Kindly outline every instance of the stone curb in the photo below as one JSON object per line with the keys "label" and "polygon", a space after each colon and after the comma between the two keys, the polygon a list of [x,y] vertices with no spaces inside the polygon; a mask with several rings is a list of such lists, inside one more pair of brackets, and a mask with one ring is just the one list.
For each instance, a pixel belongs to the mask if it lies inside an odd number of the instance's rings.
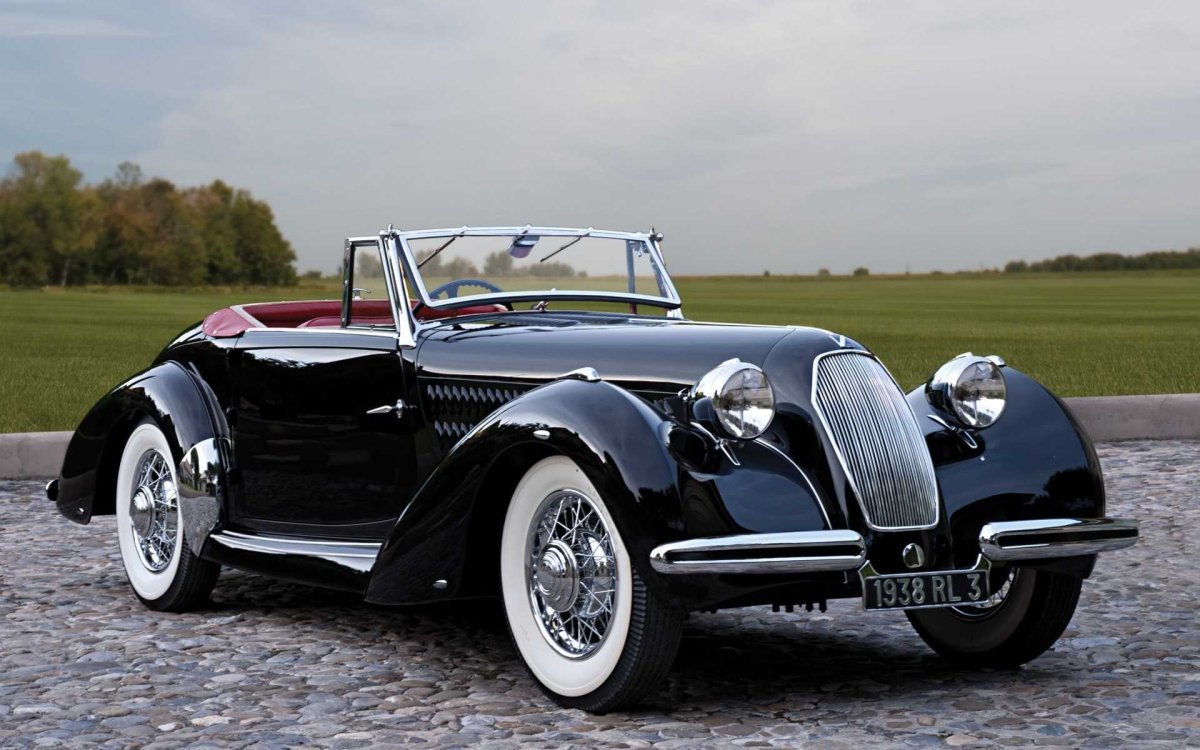
{"label": "stone curb", "polygon": [[[1070,398],[1064,399],[1095,442],[1104,442],[1143,439],[1200,439],[1200,394],[1186,394]],[[44,478],[57,476],[72,432],[0,433],[0,479]]]}
{"label": "stone curb", "polygon": [[32,433],[20,433],[0,434],[0,479],[14,479],[47,478],[58,476],[72,432],[36,432]]}
{"label": "stone curb", "polygon": [[1143,439],[1200,439],[1200,393],[1187,394],[1149,395],[1100,397],[1080,397],[1064,399],[1094,441],[1103,442]]}

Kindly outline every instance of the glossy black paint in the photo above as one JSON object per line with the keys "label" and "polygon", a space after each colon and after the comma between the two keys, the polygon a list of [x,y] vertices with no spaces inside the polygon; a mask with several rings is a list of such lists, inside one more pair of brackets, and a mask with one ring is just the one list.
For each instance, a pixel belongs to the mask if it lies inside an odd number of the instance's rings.
{"label": "glossy black paint", "polygon": [[418,357],[419,375],[424,378],[460,378],[469,380],[543,382],[582,367],[594,367],[604,379],[632,391],[672,394],[693,384],[699,376],[731,357],[759,364],[784,337],[798,336],[832,343],[823,332],[810,329],[699,323],[677,319],[596,313],[548,312],[520,312],[473,320],[470,324],[447,323],[432,329],[422,339]]}
{"label": "glossy black paint", "polygon": [[[634,395],[608,383],[561,380],[533,390],[495,411],[449,452],[408,505],[386,541],[374,568],[366,598],[378,602],[421,601],[486,590],[488,582],[471,577],[495,575],[495,549],[509,494],[524,470],[541,458],[557,452],[573,459],[602,493],[638,569],[649,572],[648,556],[655,540],[673,526],[679,527],[683,515],[678,488],[678,469],[661,442],[658,429],[663,417]],[[445,591],[434,590],[433,583],[439,579],[449,582]],[[543,440],[533,435],[535,430],[547,430],[549,437]]]}
{"label": "glossy black paint", "polygon": [[234,397],[228,410],[241,497],[231,512],[229,522],[238,529],[310,536],[332,536],[356,539],[378,539],[389,529],[415,488],[416,477],[411,417],[406,413],[369,414],[370,410],[395,404],[406,397],[404,365],[393,337],[372,332],[343,331],[315,335],[300,329],[292,331],[248,331],[241,337],[232,356],[231,385]]}
{"label": "glossy black paint", "polygon": [[[853,575],[659,577],[647,564],[650,549],[670,540],[741,533],[853,528],[864,535],[871,561],[880,572],[901,571],[900,549],[911,540],[921,542],[938,568],[970,564],[978,553],[977,533],[986,520],[1103,515],[1103,482],[1091,443],[1062,403],[1032,379],[1008,367],[1008,413],[990,429],[972,434],[975,447],[938,423],[919,388],[907,395],[933,456],[942,497],[938,526],[926,531],[877,533],[870,529],[812,404],[813,362],[821,355],[840,350],[865,351],[858,343],[818,329],[704,324],[668,318],[553,311],[475,315],[422,328],[414,348],[397,349],[396,338],[373,331],[260,329],[233,339],[212,339],[191,328],[164,351],[155,367],[114,390],[85,418],[71,443],[59,488],[59,509],[79,523],[112,509],[111,476],[126,434],[145,415],[160,421],[178,451],[209,436],[231,437],[234,452],[220,528],[248,532],[378,541],[384,546],[369,577],[309,564],[206,548],[205,555],[223,562],[317,584],[362,591],[370,601],[398,604],[494,592],[499,532],[510,495],[525,470],[542,457],[557,453],[575,459],[605,497],[638,570],[649,584],[689,609],[761,602],[797,603],[858,594]],[[766,435],[722,450],[692,425],[677,395],[715,365],[734,357],[763,367],[775,390],[778,414]],[[365,413],[400,399],[412,406],[401,417]],[[559,378],[584,366],[597,369],[603,383]],[[1091,560],[1058,562],[1059,569],[1086,576]]]}
{"label": "glossy black paint", "polygon": [[128,434],[144,419],[153,419],[167,436],[176,464],[182,458],[184,450],[196,443],[219,434],[214,427],[212,409],[204,389],[181,363],[168,361],[157,364],[116,387],[93,407],[77,428],[68,446],[60,475],[56,503],[61,513],[72,521],[87,524],[94,514],[112,514],[113,509],[116,465]]}
{"label": "glossy black paint", "polygon": [[925,432],[937,473],[947,525],[940,542],[954,548],[953,561],[961,566],[973,555],[971,546],[984,522],[993,521],[1063,517],[1103,517],[1105,510],[1105,493],[1100,464],[1089,437],[1067,407],[1046,388],[1018,370],[1006,366],[1004,370],[1009,395],[1005,414],[992,427],[970,433],[978,449],[965,448],[963,439],[928,417],[940,415],[926,401],[922,389],[915,389],[906,396]]}

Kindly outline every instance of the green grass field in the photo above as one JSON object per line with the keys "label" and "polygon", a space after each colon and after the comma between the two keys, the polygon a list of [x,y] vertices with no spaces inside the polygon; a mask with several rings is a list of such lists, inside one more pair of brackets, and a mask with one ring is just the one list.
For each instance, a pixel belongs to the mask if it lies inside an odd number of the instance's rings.
{"label": "green grass field", "polygon": [[[810,325],[845,333],[875,350],[906,389],[922,382],[941,362],[962,351],[1003,355],[1011,365],[1035,376],[1063,396],[1200,392],[1200,273],[1100,273],[1005,276],[934,276],[812,279],[779,277],[677,278],[687,316],[695,320]],[[191,292],[115,289],[23,292],[0,291],[0,432],[72,429],[94,401],[108,389],[145,366],[172,336],[213,309],[237,302],[333,297],[337,286],[325,285],[284,289],[207,290]]]}

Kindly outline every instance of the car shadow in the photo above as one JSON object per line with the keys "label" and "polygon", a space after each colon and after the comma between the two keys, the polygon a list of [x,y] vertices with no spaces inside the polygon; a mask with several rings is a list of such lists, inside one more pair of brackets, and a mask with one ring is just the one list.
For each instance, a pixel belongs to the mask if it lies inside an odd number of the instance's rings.
{"label": "car shadow", "polygon": [[[686,713],[727,709],[743,701],[750,709],[802,710],[816,706],[832,711],[869,701],[894,701],[906,694],[945,694],[947,706],[970,689],[1051,688],[1072,685],[1072,655],[1053,653],[1053,667],[1032,665],[1020,670],[957,670],[928,650],[903,620],[862,614],[848,604],[816,623],[801,615],[774,614],[764,608],[749,611],[755,616],[745,618],[736,610],[688,617],[678,656],[663,689],[644,701],[631,715]],[[357,628],[338,632],[338,639],[357,639],[364,647],[385,633],[392,640],[418,639],[426,650],[460,651],[439,655],[452,663],[479,656],[478,649],[485,647],[498,672],[524,671],[511,643],[498,600],[484,599],[400,607],[372,606],[353,594],[319,589],[236,571],[224,572],[209,613],[290,620],[307,627],[326,619],[332,622],[355,621]]]}

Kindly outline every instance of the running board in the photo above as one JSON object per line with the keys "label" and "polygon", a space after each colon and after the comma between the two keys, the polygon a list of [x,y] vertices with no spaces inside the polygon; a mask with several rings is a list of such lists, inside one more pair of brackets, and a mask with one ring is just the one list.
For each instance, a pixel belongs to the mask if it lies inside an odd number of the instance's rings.
{"label": "running board", "polygon": [[256,535],[230,531],[221,531],[210,535],[209,540],[231,549],[271,555],[287,555],[313,558],[331,562],[361,573],[369,573],[382,546],[378,543],[319,540]]}

